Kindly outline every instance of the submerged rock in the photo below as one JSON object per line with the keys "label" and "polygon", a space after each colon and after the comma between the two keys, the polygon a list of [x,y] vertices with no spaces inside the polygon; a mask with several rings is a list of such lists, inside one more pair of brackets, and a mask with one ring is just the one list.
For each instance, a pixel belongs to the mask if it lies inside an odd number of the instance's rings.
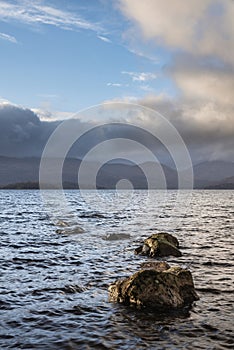
{"label": "submerged rock", "polygon": [[129,234],[119,233],[121,234],[110,234],[106,235],[103,239],[107,240],[108,241],[112,241],[119,240],[128,239],[132,236]]}
{"label": "submerged rock", "polygon": [[61,227],[69,227],[69,225],[66,221],[60,220],[59,219],[55,225]]}
{"label": "submerged rock", "polygon": [[176,309],[191,305],[194,301],[199,299],[199,298],[195,291],[191,272],[178,266],[174,267],[170,267],[167,263],[163,262],[148,263],[143,266],[147,268],[142,269],[131,276],[122,280],[118,280],[109,287],[109,297],[110,301],[122,303],[128,305],[134,305],[141,308],[144,307],[162,311],[166,311],[170,309]]}
{"label": "submerged rock", "polygon": [[135,254],[148,255],[146,256],[155,257],[160,257],[172,255],[178,257],[182,255],[179,249],[178,250],[179,244],[177,238],[168,233],[157,233],[152,235],[146,239],[145,240],[143,245],[135,249]]}
{"label": "submerged rock", "polygon": [[84,232],[84,229],[79,226],[74,226],[76,227],[70,227],[62,229],[58,229],[57,228],[56,233],[61,234],[79,234]]}

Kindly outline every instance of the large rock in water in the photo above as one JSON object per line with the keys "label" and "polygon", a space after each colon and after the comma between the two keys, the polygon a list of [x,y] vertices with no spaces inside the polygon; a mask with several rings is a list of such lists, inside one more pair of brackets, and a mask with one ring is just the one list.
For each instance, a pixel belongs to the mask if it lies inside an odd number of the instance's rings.
{"label": "large rock in water", "polygon": [[199,299],[195,291],[192,276],[189,270],[182,268],[178,266],[174,267],[170,267],[166,262],[155,262],[153,263],[144,263],[144,268],[127,278],[122,280],[117,281],[109,287],[109,297],[110,301],[118,302],[128,305],[134,305],[141,308],[144,307],[162,311],[167,311],[170,309],[176,309],[191,305],[194,301]]}
{"label": "large rock in water", "polygon": [[178,250],[179,244],[177,238],[168,233],[157,233],[152,235],[145,240],[143,245],[135,249],[135,254],[148,255],[146,256],[155,257],[160,257],[172,255],[178,257],[182,255],[179,249]]}

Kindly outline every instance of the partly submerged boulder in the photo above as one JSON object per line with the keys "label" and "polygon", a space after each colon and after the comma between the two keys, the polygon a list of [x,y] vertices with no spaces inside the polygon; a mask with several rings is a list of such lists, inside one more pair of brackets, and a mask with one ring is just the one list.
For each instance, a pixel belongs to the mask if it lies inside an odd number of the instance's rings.
{"label": "partly submerged boulder", "polygon": [[156,233],[147,238],[144,242],[143,245],[135,249],[135,254],[148,255],[146,256],[155,257],[160,257],[172,255],[178,257],[182,255],[179,249],[178,250],[179,244],[177,238],[168,233]]}
{"label": "partly submerged boulder", "polygon": [[155,262],[153,263],[148,263],[144,264],[145,269],[142,269],[131,276],[122,280],[118,280],[109,287],[109,297],[110,301],[122,303],[128,305],[134,305],[138,307],[144,307],[162,311],[166,311],[170,309],[176,309],[191,305],[194,301],[199,299],[195,291],[192,276],[189,270],[182,268],[178,266],[174,267],[170,267],[166,262]]}

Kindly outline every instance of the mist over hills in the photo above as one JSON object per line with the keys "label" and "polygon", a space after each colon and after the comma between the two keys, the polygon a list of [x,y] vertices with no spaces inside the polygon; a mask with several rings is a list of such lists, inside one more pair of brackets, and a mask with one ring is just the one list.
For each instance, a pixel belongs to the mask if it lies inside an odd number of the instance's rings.
{"label": "mist over hills", "polygon": [[[89,175],[96,173],[96,169],[98,169],[96,180],[96,187],[106,189],[114,189],[121,179],[125,179],[129,181],[135,189],[145,189],[149,187],[147,181],[154,181],[154,188],[166,188],[162,181],[162,173],[165,177],[167,189],[175,189],[178,185],[178,176],[177,171],[163,164],[148,162],[137,164],[119,160],[114,160],[103,165],[96,162],[90,162],[87,165],[87,173],[85,177],[85,183],[82,183],[82,187],[88,188],[93,188],[93,182],[91,184]],[[0,188],[38,188],[39,177],[40,157],[35,157],[21,158],[0,156]],[[208,161],[194,165],[193,169],[194,173],[194,188],[225,188],[234,188],[234,163],[223,161]],[[63,170],[63,184],[65,188],[78,188],[77,179],[79,169],[82,160],[73,158],[67,158],[64,163]],[[53,164],[53,160],[50,160],[50,164]],[[126,184],[122,183],[124,189]],[[52,184],[47,183],[48,187]]]}
{"label": "mist over hills", "polygon": [[[63,185],[69,188],[78,188],[77,176],[83,158],[91,160],[85,165],[86,173],[83,179],[82,187],[89,188],[97,187],[110,189],[119,186],[127,187],[131,183],[133,187],[141,189],[149,188],[178,188],[178,176],[171,153],[163,143],[148,132],[149,128],[158,133],[161,124],[153,123],[154,117],[150,115],[148,111],[141,121],[142,128],[132,126],[122,111],[117,108],[117,114],[122,116],[123,123],[111,123],[97,128],[85,119],[68,119],[66,132],[59,127],[63,120],[41,119],[35,111],[8,103],[0,104],[0,170],[0,187],[37,188],[39,179],[40,158],[51,135],[57,130],[59,138],[52,148],[52,157],[60,156],[60,149],[72,135],[74,130],[78,130],[80,137],[73,143],[64,162],[63,173]],[[233,148],[233,136],[230,122],[226,132],[216,134],[217,128],[211,133],[203,132],[200,126],[196,128],[192,125],[183,122],[178,124],[178,129],[185,142],[193,163],[194,181],[194,188],[234,188],[233,181],[229,179],[234,176]],[[145,159],[145,148],[154,154],[161,164],[147,161],[152,158]],[[97,146],[104,146],[98,149],[98,153],[90,158],[85,156]],[[48,166],[53,174],[53,165],[56,166],[56,158],[49,160]],[[133,163],[127,159],[118,159],[118,155],[123,157],[130,155],[129,159],[133,159],[138,163]],[[45,184],[50,187],[53,183],[53,178]],[[125,142],[118,143],[118,138],[123,138]],[[108,115],[115,111],[107,109]],[[131,117],[136,119],[135,110]],[[144,146],[136,149],[136,144]],[[112,160],[102,165],[108,158]],[[94,182],[93,174],[98,174]],[[107,110],[101,108],[101,114]],[[220,160],[210,161],[215,158]],[[111,145],[107,142],[111,139]],[[96,111],[93,116],[96,118]],[[123,179],[129,180],[124,182]]]}
{"label": "mist over hills", "polygon": [[[218,185],[220,185],[220,188],[225,187],[228,183],[230,188],[230,178],[234,176],[234,163],[225,161],[208,161],[197,164],[193,167],[194,175],[194,182],[195,188],[200,188],[209,187],[218,188]],[[234,180],[232,183],[234,184]]]}

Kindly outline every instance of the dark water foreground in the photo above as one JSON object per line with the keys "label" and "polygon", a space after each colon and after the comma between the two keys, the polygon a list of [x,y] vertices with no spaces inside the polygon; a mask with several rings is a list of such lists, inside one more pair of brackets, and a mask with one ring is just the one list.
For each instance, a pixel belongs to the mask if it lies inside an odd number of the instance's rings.
{"label": "dark water foreground", "polygon": [[[68,191],[67,196],[77,217],[77,224],[85,230],[83,234],[71,235],[58,234],[44,207],[38,191],[0,191],[0,198],[0,305],[1,309],[0,326],[0,349],[165,349],[234,349],[233,314],[234,309],[233,258],[234,211],[233,207],[234,191],[193,191],[190,204],[174,208],[175,192],[170,190],[160,213],[160,193],[155,190],[147,204],[143,203],[147,192],[139,191],[135,193],[133,203],[117,214],[110,211],[96,212],[87,208],[78,191]],[[147,311],[139,311],[108,302],[108,285],[118,278],[127,276],[137,270],[141,262],[149,260],[132,254],[134,249],[142,239],[161,229],[176,235],[181,244],[182,258],[167,258],[170,264],[179,264],[190,267],[200,299],[191,310],[186,310],[168,315],[162,315]],[[69,223],[70,216],[59,218]],[[112,191],[105,195],[112,196]]]}

